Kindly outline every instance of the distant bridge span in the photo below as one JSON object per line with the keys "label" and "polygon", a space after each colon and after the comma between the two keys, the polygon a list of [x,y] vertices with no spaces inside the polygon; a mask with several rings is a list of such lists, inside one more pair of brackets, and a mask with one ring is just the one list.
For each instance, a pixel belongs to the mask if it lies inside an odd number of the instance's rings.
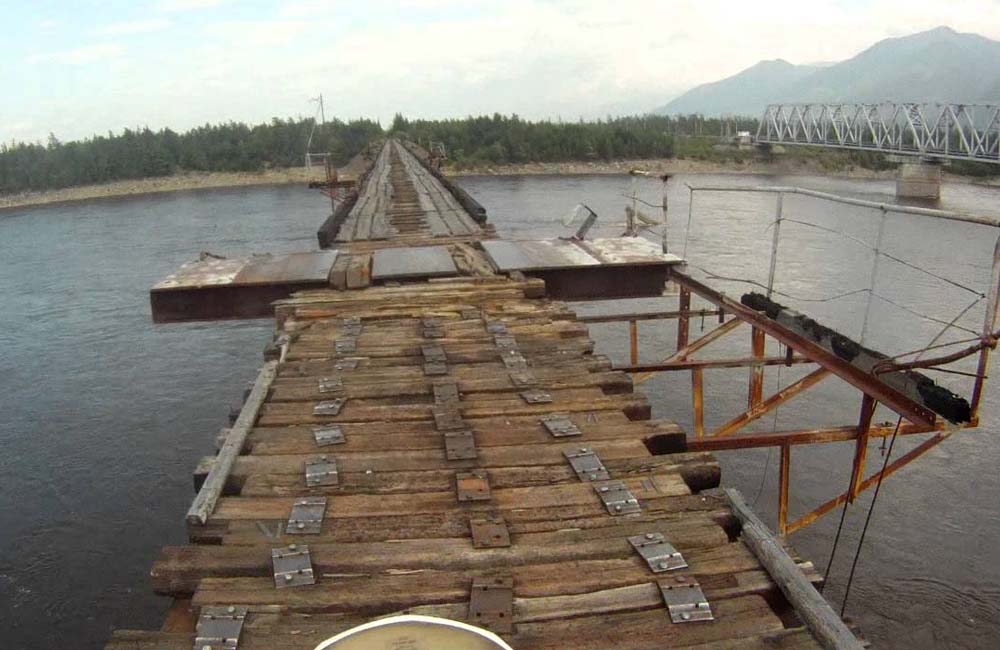
{"label": "distant bridge span", "polygon": [[875,104],[771,104],[765,110],[759,125],[756,140],[758,144],[800,144],[918,156],[925,159],[953,159],[1000,164],[1000,105],[943,104],[882,102]]}

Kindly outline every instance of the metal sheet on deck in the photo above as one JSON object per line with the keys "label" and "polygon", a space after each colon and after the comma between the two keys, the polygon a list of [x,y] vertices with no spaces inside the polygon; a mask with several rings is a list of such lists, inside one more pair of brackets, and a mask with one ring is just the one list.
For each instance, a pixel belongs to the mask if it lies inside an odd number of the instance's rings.
{"label": "metal sheet on deck", "polygon": [[381,280],[434,277],[457,275],[458,271],[450,252],[446,246],[427,246],[421,247],[382,249],[374,252],[372,278],[377,281]]}
{"label": "metal sheet on deck", "polygon": [[662,243],[652,241],[642,237],[615,237],[613,238],[595,238],[594,240],[584,241],[578,244],[600,260],[605,265],[647,265],[676,264],[682,262],[682,258],[672,254],[663,254],[662,249]]}
{"label": "metal sheet on deck", "polygon": [[239,273],[250,260],[246,257],[233,259],[209,257],[205,259],[191,262],[182,265],[175,273],[168,276],[152,288],[153,291],[187,288],[206,287],[232,284]]}
{"label": "metal sheet on deck", "polygon": [[292,282],[312,282],[325,283],[338,254],[336,250],[325,250],[282,255],[266,255],[253,257],[239,273],[233,281],[237,284],[268,284]]}
{"label": "metal sheet on deck", "polygon": [[520,241],[488,240],[482,242],[482,246],[499,272],[522,271],[529,271],[596,266],[602,264],[599,260],[568,240],[542,240]]}

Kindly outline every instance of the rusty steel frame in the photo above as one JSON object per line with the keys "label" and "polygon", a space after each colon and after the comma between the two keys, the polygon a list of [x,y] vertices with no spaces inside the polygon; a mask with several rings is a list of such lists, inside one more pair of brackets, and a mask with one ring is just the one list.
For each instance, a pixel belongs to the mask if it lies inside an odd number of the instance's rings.
{"label": "rusty steel frame", "polygon": [[[633,374],[635,384],[644,382],[656,373],[683,370],[691,371],[693,425],[694,435],[688,442],[689,451],[716,451],[771,447],[779,447],[778,530],[783,536],[809,525],[845,501],[853,502],[860,493],[878,483],[883,469],[865,478],[868,445],[872,438],[933,433],[931,437],[885,467],[884,476],[891,475],[939,444],[956,430],[978,426],[978,412],[990,347],[979,350],[979,368],[973,389],[971,422],[960,425],[949,425],[926,408],[881,382],[877,376],[862,372],[814,342],[675,269],[670,271],[670,278],[679,288],[677,310],[643,314],[604,315],[591,317],[591,322],[629,322],[629,365],[616,368]],[[833,374],[861,390],[862,401],[857,423],[847,426],[734,435],[746,425],[809,390]],[[790,522],[789,518],[792,448],[799,445],[854,441],[855,445],[849,489]],[[719,368],[749,368],[747,409],[706,436],[704,424],[703,370]],[[659,363],[639,363],[638,320],[677,319],[676,351]],[[694,360],[691,356],[739,328],[744,323],[751,325],[751,357]],[[818,364],[810,373],[765,398],[763,394],[764,367],[805,363]],[[988,302],[984,336],[994,336],[1000,277],[1000,263],[994,263],[994,283]],[[720,325],[692,341],[690,337],[690,318],[718,314]],[[872,423],[879,402],[901,415],[899,426]],[[767,356],[767,335],[787,346],[785,355]],[[714,309],[691,309],[692,295],[713,304]],[[993,261],[1000,262],[1000,242]]]}

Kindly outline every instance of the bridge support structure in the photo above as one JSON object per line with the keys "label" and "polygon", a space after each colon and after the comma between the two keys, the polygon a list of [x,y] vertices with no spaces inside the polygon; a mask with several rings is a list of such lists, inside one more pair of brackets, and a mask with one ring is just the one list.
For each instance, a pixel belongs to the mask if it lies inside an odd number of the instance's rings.
{"label": "bridge support structure", "polygon": [[940,193],[942,174],[942,167],[939,161],[922,160],[904,162],[900,165],[896,186],[896,198],[909,198],[935,200],[940,199]]}

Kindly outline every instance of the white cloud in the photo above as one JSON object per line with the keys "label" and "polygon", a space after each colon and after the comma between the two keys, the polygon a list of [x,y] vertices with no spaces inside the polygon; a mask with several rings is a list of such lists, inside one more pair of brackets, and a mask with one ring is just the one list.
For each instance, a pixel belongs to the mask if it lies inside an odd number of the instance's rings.
{"label": "white cloud", "polygon": [[170,27],[172,23],[168,20],[164,18],[154,18],[152,19],[136,20],[115,22],[95,29],[92,33],[99,36],[115,36],[128,35],[161,31]]}
{"label": "white cloud", "polygon": [[53,63],[68,65],[82,65],[118,57],[124,52],[124,48],[116,43],[102,43],[70,49],[32,54],[25,59],[28,64]]}

